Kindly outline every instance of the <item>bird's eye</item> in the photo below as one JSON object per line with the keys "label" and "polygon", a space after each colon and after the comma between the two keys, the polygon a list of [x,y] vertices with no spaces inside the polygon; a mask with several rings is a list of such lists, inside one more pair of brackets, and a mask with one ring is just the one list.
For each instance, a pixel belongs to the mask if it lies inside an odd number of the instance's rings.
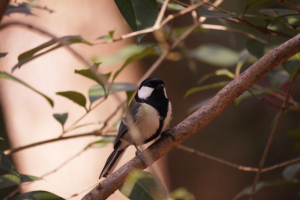
{"label": "bird's eye", "polygon": [[146,85],[149,87],[152,85],[149,83]]}

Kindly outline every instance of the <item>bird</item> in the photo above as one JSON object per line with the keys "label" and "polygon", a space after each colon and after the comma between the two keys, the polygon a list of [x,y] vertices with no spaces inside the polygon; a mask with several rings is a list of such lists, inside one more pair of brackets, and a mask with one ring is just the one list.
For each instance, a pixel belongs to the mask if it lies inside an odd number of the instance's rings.
{"label": "bird", "polygon": [[98,179],[109,176],[114,170],[128,146],[130,145],[134,145],[136,149],[136,155],[147,165],[143,156],[143,155],[137,146],[140,145],[145,144],[159,137],[166,128],[172,114],[172,108],[171,103],[168,99],[164,82],[158,78],[153,77],[144,80],[140,85],[128,108],[126,113],[119,127],[117,135],[114,142],[114,149],[108,158]]}

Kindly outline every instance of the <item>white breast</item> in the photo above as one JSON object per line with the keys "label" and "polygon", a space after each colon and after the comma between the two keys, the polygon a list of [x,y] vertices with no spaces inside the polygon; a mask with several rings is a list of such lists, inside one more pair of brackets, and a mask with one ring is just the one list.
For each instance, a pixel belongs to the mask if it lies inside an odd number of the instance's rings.
{"label": "white breast", "polygon": [[[135,143],[136,144],[143,144],[144,141],[149,138],[153,135],[155,134],[159,127],[159,121],[160,117],[157,111],[153,107],[148,105],[149,104],[141,103],[141,108],[140,106],[138,114],[144,117],[141,117],[137,116],[138,119],[135,124],[135,127],[130,127],[132,128],[129,127],[130,136],[129,138],[129,134],[125,134],[122,138],[122,139],[131,144]],[[128,122],[126,125],[128,126],[129,125],[130,126]]]}

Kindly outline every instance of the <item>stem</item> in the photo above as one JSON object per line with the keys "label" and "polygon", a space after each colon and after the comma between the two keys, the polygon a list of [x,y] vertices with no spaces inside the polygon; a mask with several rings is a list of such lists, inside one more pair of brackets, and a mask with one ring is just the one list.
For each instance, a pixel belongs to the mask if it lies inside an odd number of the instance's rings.
{"label": "stem", "polygon": [[299,67],[289,87],[288,92],[284,101],[283,106],[283,107],[277,120],[272,130],[270,135],[266,146],[263,154],[259,165],[259,169],[255,177],[251,192],[249,199],[249,200],[253,200],[255,192],[256,187],[260,177],[265,161],[271,145],[277,129],[282,119],[285,112],[289,105],[288,103],[289,101],[290,96],[298,76],[299,76],[300,72],[300,67]]}
{"label": "stem", "polygon": [[218,163],[226,165],[242,171],[248,171],[257,172],[258,170],[258,168],[249,167],[245,166],[238,165],[234,163],[229,162],[225,160],[223,160],[219,158],[206,154],[188,147],[181,144],[177,146],[178,149],[194,154],[201,157],[206,158],[210,160],[214,161]]}

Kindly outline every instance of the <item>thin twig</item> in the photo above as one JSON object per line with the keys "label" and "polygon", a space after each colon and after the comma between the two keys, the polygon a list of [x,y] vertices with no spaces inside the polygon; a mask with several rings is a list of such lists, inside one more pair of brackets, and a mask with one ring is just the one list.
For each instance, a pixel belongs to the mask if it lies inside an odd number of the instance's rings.
{"label": "thin twig", "polygon": [[300,161],[300,157],[287,161],[283,162],[269,167],[267,167],[263,169],[262,168],[262,172],[267,172],[281,167],[295,163]]}
{"label": "thin twig", "polygon": [[[191,13],[193,19],[193,23],[196,24],[198,20],[197,18],[197,14],[196,10],[193,10]],[[190,4],[193,5],[194,5],[194,0],[190,0]]]}
{"label": "thin twig", "polygon": [[[86,146],[85,148],[80,151],[65,161],[64,162],[54,169],[48,172],[41,176],[39,177],[41,178],[45,178],[45,177],[50,175],[56,172],[75,158],[77,157],[84,152],[87,148]],[[23,189],[29,185],[33,183],[34,182],[30,182],[25,185],[20,186],[4,198],[3,200],[7,200],[14,196],[16,194],[22,189]]]}
{"label": "thin twig", "polygon": [[14,196],[15,195],[20,191],[20,188],[18,188],[13,191],[8,195],[1,200],[7,200]]}
{"label": "thin twig", "polygon": [[72,130],[73,130],[73,129],[78,122],[79,122],[85,117],[93,110],[97,107],[102,103],[104,102],[105,98],[104,98],[100,101],[94,106],[90,109],[84,114],[80,117],[71,125],[66,129],[65,129],[60,136],[61,137],[66,133]]}
{"label": "thin twig", "polygon": [[[239,17],[234,17],[230,18],[221,18],[224,20],[232,22],[238,24],[243,25],[254,28],[266,35],[280,36],[282,37],[291,38],[291,36],[284,33],[279,32],[268,29],[267,29],[263,27],[256,26],[243,19]],[[181,2],[177,0],[172,0],[172,2],[174,2],[184,7],[187,7],[191,5],[187,4]],[[221,9],[216,6],[213,8],[215,8],[223,12],[228,14],[229,12],[225,10]],[[209,5],[208,1],[203,3]],[[201,10],[197,8],[196,10]]]}
{"label": "thin twig", "polygon": [[40,145],[41,145],[54,142],[70,139],[82,137],[95,136],[105,136],[103,135],[97,131],[93,131],[93,132],[79,134],[68,136],[61,137],[45,140],[37,142],[23,146],[6,150],[4,152],[5,155],[10,155],[19,151],[33,147]]}
{"label": "thin twig", "polygon": [[[68,136],[60,137],[47,140],[41,141],[27,145],[11,149],[5,150],[4,153],[6,155],[10,155],[19,151],[36,146],[45,144],[62,140],[70,139],[75,138],[91,136],[104,136],[101,132],[95,131],[94,132],[79,134]],[[103,121],[104,126],[108,123],[117,112],[123,105],[126,101],[124,101]]]}
{"label": "thin twig", "polygon": [[160,26],[160,24],[162,20],[168,4],[169,2],[169,0],[165,0],[161,8],[155,23],[153,27],[159,28]]}
{"label": "thin twig", "polygon": [[281,105],[277,105],[279,104],[274,103],[271,101],[263,97],[262,99],[261,97],[261,101],[264,101],[268,103],[270,105],[281,109],[284,107]]}
{"label": "thin twig", "polygon": [[259,41],[263,43],[267,43],[267,41],[255,36],[255,35],[252,34],[244,31],[242,30],[235,29],[220,25],[207,24],[203,24],[199,26],[206,29],[207,29],[219,30],[230,31],[242,34],[248,36],[248,37]]}
{"label": "thin twig", "polygon": [[67,200],[77,196],[84,192],[86,190],[95,186],[100,183],[100,180],[97,180],[97,181],[85,187],[74,194],[67,198],[65,199]]}
{"label": "thin twig", "polygon": [[167,23],[175,18],[183,15],[196,9],[203,4],[202,2],[198,2],[198,3],[188,7],[182,10],[177,13],[168,15],[159,25],[160,26],[154,26],[150,28],[137,31],[127,34],[121,36],[122,39],[124,39],[132,37],[137,35],[142,34],[153,32],[158,30]]}
{"label": "thin twig", "polygon": [[[260,169],[254,167],[244,166],[233,163],[210,155],[196,150],[192,148],[188,147],[184,145],[181,144],[177,146],[177,149],[179,149],[189,153],[194,154],[203,158],[205,158],[214,161],[218,163],[223,164],[228,166],[242,171],[251,172],[256,172]],[[263,168],[261,172],[264,173],[264,172],[268,172],[275,169],[288,165],[295,163],[300,161],[300,157],[299,157],[277,164],[274,165],[269,167]]]}
{"label": "thin twig", "polygon": [[258,168],[256,168],[245,166],[238,165],[234,163],[229,162],[225,160],[212,156],[196,150],[188,147],[181,144],[177,146],[178,149],[194,154],[199,156],[216,162],[222,164],[229,166],[242,171],[248,171],[257,172],[258,170]]}
{"label": "thin twig", "polygon": [[88,67],[90,67],[91,66],[89,62],[83,58],[80,54],[71,47],[65,41],[61,40],[56,36],[48,31],[45,30],[34,25],[23,22],[11,21],[13,22],[7,22],[0,25],[0,30],[4,29],[10,26],[14,26],[15,25],[27,28],[35,31],[48,36],[52,38],[53,38],[54,41],[58,42],[63,45],[66,49],[70,51],[72,55],[73,55],[81,62]]}
{"label": "thin twig", "polygon": [[298,12],[299,14],[300,12],[300,8],[297,7],[290,3],[285,1],[286,0],[277,0],[277,2],[290,8]]}
{"label": "thin twig", "polygon": [[88,147],[84,147],[84,148],[74,155],[66,160],[54,169],[48,172],[41,176],[41,178],[43,178],[58,171],[59,170],[71,161],[80,155],[85,151],[89,148]]}
{"label": "thin twig", "polygon": [[263,154],[259,165],[259,169],[255,177],[251,192],[249,199],[249,200],[253,200],[257,184],[259,180],[265,161],[271,145],[277,129],[282,119],[285,112],[289,105],[288,103],[289,101],[290,96],[296,81],[299,75],[300,71],[300,66],[294,76],[292,81],[289,87],[288,92],[284,101],[283,106],[283,107],[275,124],[272,130],[270,135],[266,146]]}

